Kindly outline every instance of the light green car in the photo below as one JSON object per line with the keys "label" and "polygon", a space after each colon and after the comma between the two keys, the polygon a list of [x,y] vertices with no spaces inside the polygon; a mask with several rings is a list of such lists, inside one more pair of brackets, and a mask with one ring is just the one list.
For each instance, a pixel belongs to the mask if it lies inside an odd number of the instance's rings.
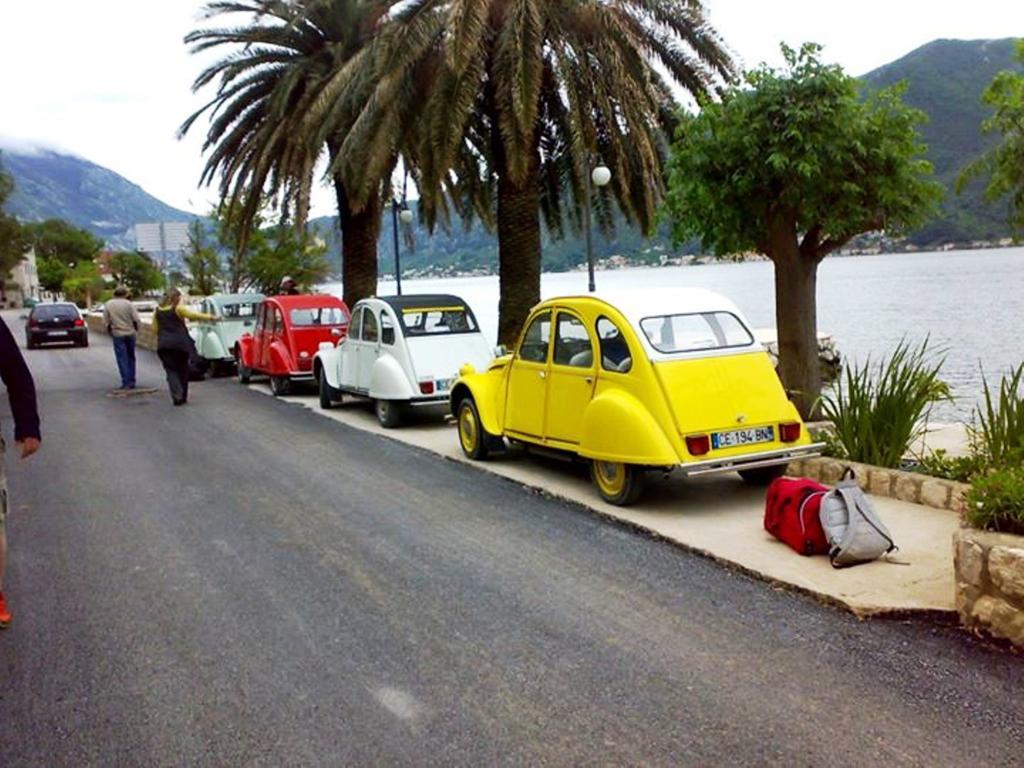
{"label": "light green car", "polygon": [[204,299],[198,307],[198,311],[218,317],[218,322],[195,322],[190,331],[199,355],[215,375],[227,375],[233,372],[236,364],[238,339],[243,333],[250,332],[255,322],[257,309],[264,299],[264,295],[257,293],[219,294]]}

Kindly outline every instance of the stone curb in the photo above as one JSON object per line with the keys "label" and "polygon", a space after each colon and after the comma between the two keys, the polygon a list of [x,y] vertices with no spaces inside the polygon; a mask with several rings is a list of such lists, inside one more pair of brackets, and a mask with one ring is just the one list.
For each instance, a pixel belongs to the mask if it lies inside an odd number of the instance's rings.
{"label": "stone curb", "polygon": [[795,460],[788,465],[787,474],[806,477],[828,485],[838,483],[847,467],[852,468],[862,489],[869,494],[962,513],[966,493],[970,488],[969,484],[929,476],[917,473],[885,468],[826,457]]}
{"label": "stone curb", "polygon": [[965,529],[955,532],[953,539],[954,567],[956,583],[956,606],[960,619],[964,626],[980,634],[987,634],[1009,642],[1024,650],[1024,536]]}

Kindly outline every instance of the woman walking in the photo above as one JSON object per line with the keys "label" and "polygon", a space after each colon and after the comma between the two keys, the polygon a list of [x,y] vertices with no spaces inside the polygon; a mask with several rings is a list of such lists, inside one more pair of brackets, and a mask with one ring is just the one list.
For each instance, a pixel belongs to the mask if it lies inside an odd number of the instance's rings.
{"label": "woman walking", "polygon": [[195,344],[189,335],[185,320],[216,321],[215,316],[193,311],[181,304],[181,292],[176,288],[172,288],[167,291],[161,304],[154,313],[153,324],[157,337],[157,353],[164,367],[172,400],[175,406],[183,405],[188,400],[189,368],[189,358]]}

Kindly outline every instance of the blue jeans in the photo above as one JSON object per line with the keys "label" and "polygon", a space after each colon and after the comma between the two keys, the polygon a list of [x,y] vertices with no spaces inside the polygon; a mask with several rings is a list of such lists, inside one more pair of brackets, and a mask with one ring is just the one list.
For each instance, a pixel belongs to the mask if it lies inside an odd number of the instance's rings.
{"label": "blue jeans", "polygon": [[135,335],[112,337],[113,346],[116,359],[121,378],[122,388],[134,388],[136,384],[136,366],[135,353],[136,339]]}

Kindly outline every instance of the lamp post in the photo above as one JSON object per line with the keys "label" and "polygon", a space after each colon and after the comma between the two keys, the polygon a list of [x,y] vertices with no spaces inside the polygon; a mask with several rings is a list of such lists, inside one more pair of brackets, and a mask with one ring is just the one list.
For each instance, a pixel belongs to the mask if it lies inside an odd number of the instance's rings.
{"label": "lamp post", "polygon": [[397,295],[402,295],[401,285],[400,268],[399,237],[398,222],[400,217],[403,224],[408,224],[412,222],[413,218],[413,213],[408,208],[404,202],[400,203],[397,199],[392,199],[392,206],[393,230],[395,256],[395,267],[396,289]]}
{"label": "lamp post", "polygon": [[590,292],[594,292],[596,288],[594,271],[591,218],[591,182],[594,186],[602,187],[608,184],[611,178],[611,170],[602,164],[598,164],[591,172],[585,175],[585,195],[584,226],[589,278],[588,288]]}

